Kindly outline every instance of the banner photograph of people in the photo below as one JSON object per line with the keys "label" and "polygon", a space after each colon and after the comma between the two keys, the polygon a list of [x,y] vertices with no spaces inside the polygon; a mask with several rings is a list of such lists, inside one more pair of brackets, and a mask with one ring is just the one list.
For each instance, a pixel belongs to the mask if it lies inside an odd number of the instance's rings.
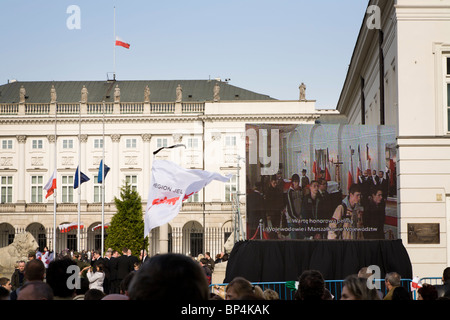
{"label": "banner photograph of people", "polygon": [[246,124],[246,201],[247,239],[397,239],[396,131],[395,127],[385,126],[330,124],[294,124],[290,125],[266,124]]}

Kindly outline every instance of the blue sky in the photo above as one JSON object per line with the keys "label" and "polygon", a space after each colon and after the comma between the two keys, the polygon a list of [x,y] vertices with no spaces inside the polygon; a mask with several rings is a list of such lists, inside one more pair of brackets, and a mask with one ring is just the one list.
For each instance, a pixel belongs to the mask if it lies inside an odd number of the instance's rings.
{"label": "blue sky", "polygon": [[[306,83],[306,99],[317,100],[316,108],[334,108],[337,103],[354,47],[367,7],[368,0],[279,0],[275,1],[263,0],[158,0],[139,1],[99,0],[92,1],[70,0],[0,0],[0,28],[3,34],[2,45],[0,49],[0,84],[6,84],[9,78],[21,81],[105,80],[108,72],[113,72],[114,30],[114,5],[116,9],[116,34],[131,44],[130,50],[116,47],[116,79],[121,80],[149,80],[230,78],[230,84],[283,100],[297,100],[299,95],[298,85],[302,82]],[[68,29],[66,22],[73,14],[65,12],[70,5],[77,5],[80,9],[80,29]]]}

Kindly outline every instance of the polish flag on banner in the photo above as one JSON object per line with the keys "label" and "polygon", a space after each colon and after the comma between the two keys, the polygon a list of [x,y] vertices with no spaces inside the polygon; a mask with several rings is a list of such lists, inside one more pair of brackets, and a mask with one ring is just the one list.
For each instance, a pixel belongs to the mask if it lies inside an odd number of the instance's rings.
{"label": "polish flag on banner", "polygon": [[54,193],[54,191],[56,188],[56,169],[55,169],[52,175],[47,183],[44,187],[44,190],[48,191],[45,197],[46,198],[47,198]]}
{"label": "polish flag on banner", "polygon": [[420,281],[419,277],[415,276],[417,277],[414,277],[411,283],[411,290],[420,289],[418,288],[422,287],[422,284],[420,282]]}
{"label": "polish flag on banner", "polygon": [[[59,229],[61,233],[66,233],[74,229],[76,229],[78,228],[78,224],[76,223],[70,223],[68,224],[62,224],[58,226]],[[80,224],[80,229],[83,229],[84,227],[84,225],[82,224]]]}
{"label": "polish flag on banner", "polygon": [[351,186],[354,182],[353,173],[352,162],[350,162],[348,171],[348,175],[347,180],[348,178],[347,185],[347,190],[349,190]]}
{"label": "polish flag on banner", "polygon": [[131,48],[130,47],[130,44],[126,42],[117,36],[116,37],[115,45],[117,46],[121,46],[127,49]]}
{"label": "polish flag on banner", "polygon": [[177,216],[182,206],[182,203],[186,196],[197,192],[214,180],[225,182],[229,181],[233,175],[223,176],[217,173],[194,169],[185,169],[170,161],[154,159],[152,167],[152,173],[144,219],[144,237],[148,235],[152,229],[167,223]]}
{"label": "polish flag on banner", "polygon": [[[99,224],[97,225],[92,228],[92,231],[94,231],[102,228],[100,227],[103,225]],[[111,225],[108,223],[106,224],[104,224],[104,229],[106,229]]]}

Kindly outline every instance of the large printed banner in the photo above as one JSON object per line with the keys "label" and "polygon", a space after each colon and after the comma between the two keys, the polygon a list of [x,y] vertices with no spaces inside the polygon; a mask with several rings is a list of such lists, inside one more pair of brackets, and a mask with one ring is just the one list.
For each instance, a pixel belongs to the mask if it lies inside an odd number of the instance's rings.
{"label": "large printed banner", "polygon": [[383,126],[331,124],[300,125],[246,124],[247,219],[247,234],[249,239],[397,239],[396,132],[395,127]]}

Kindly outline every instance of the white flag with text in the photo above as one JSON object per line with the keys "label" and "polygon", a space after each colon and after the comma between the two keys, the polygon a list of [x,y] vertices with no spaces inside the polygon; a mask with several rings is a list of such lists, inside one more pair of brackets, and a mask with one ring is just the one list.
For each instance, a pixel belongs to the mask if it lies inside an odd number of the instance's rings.
{"label": "white flag with text", "polygon": [[144,237],[148,235],[152,229],[170,222],[179,213],[183,201],[193,194],[198,192],[212,181],[217,180],[222,182],[226,182],[230,180],[232,175],[224,176],[220,174],[197,169],[184,169],[171,161],[154,159],[152,169],[152,176],[147,201],[147,205],[144,218]]}

